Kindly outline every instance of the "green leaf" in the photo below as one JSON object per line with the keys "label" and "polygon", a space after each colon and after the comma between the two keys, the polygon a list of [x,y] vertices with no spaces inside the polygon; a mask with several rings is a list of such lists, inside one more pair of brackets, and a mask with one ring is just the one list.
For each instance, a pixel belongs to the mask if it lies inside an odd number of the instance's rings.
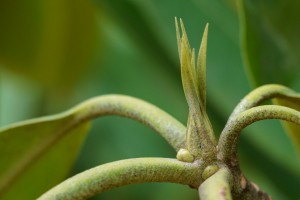
{"label": "green leaf", "polygon": [[0,25],[1,29],[0,36],[0,62],[1,66],[15,72],[26,76],[34,80],[51,89],[60,90],[69,88],[81,75],[87,68],[90,63],[95,48],[96,24],[95,9],[90,2],[82,0],[70,1],[50,0],[42,1],[34,0],[24,1],[18,0],[13,4],[6,2],[1,2],[0,11]]}
{"label": "green leaf", "polygon": [[246,67],[255,86],[256,86],[268,83],[278,83],[291,86],[299,78],[300,70],[300,39],[299,41],[300,29],[298,23],[300,19],[299,11],[300,7],[300,2],[292,0],[280,1],[261,1],[241,0],[239,8],[240,10],[240,22],[242,34],[242,43],[244,54],[244,59]]}
{"label": "green leaf", "polygon": [[191,50],[185,29],[183,24],[181,20],[180,20],[182,32],[181,44],[179,45],[181,50],[180,54],[181,68],[181,74],[183,87],[184,91],[190,110],[194,109],[196,113],[200,116],[200,105],[199,96],[196,83],[195,64],[194,59],[195,59],[194,55],[195,55],[194,51]]}
{"label": "green leaf", "polygon": [[199,50],[197,64],[197,80],[200,99],[203,105],[203,108],[206,109],[206,55],[207,45],[208,29],[208,25],[207,23],[203,34],[203,35]]}
{"label": "green leaf", "polygon": [[64,179],[68,173],[76,158],[81,145],[88,128],[88,123],[83,123],[74,129],[68,130],[63,130],[73,120],[74,114],[72,113],[63,114],[32,120],[14,125],[0,130],[0,195],[1,199],[19,199],[21,194],[22,199],[34,199],[47,190]]}
{"label": "green leaf", "polygon": [[187,148],[193,156],[197,157],[201,156],[203,158],[212,154],[215,153],[214,149],[215,139],[214,134],[205,109],[206,99],[206,74],[200,74],[206,72],[206,60],[207,26],[206,26],[202,40],[199,52],[199,56],[197,60],[198,70],[196,74],[195,50],[191,49],[185,29],[184,24],[180,18],[180,23],[182,32],[182,36],[180,39],[179,27],[178,29],[177,19],[175,18],[177,41],[181,43],[178,45],[178,49],[180,58],[182,82],[184,91],[188,104],[189,108],[189,112],[186,145],[187,143]]}

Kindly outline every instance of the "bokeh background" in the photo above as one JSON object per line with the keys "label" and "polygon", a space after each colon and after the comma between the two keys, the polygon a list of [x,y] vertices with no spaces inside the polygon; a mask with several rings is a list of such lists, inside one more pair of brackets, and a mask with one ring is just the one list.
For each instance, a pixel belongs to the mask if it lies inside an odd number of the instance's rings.
{"label": "bokeh background", "polygon": [[[9,1],[1,0],[0,8],[0,125],[4,126],[14,122],[56,113],[66,110],[80,102],[95,96],[114,93],[130,95],[149,101],[171,114],[185,125],[187,120],[187,104],[182,90],[174,21],[175,16],[183,19],[192,46],[198,49],[205,24],[209,21],[208,55],[207,60],[207,109],[216,134],[220,133],[235,105],[253,88],[264,83],[282,83],[300,92],[300,75],[299,66],[300,51],[298,15],[299,3],[290,0],[285,2],[255,1],[245,0],[243,5],[235,0],[95,0],[25,0]],[[272,195],[276,199],[300,199],[300,159],[291,142],[278,121],[271,120],[257,123],[245,129],[241,138],[239,156],[246,176]],[[94,121],[70,176],[95,166],[120,159],[140,157],[175,157],[176,153],[152,130],[136,122],[118,117],[105,117]],[[97,196],[92,199],[158,199],[198,199],[197,191],[185,186],[167,183],[148,183],[117,188]]]}

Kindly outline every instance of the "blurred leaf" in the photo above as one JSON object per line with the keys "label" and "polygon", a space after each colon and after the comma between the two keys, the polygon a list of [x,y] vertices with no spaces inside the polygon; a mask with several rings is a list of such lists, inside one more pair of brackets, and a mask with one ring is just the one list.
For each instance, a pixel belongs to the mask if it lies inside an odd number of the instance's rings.
{"label": "blurred leaf", "polygon": [[[37,115],[37,111],[40,107],[39,105],[39,101],[41,94],[39,87],[32,82],[22,76],[17,75],[6,70],[1,70],[0,81],[0,127],[10,124],[14,122],[21,121],[31,118]],[[16,110],[19,112],[12,112],[12,110]],[[19,100],[22,99],[22,101]]]}
{"label": "blurred leaf", "polygon": [[[193,1],[155,0],[149,1],[127,0],[102,1],[95,1],[99,4],[102,12],[107,15],[105,20],[111,22],[103,25],[103,28],[111,38],[105,38],[105,42],[109,43],[106,50],[105,63],[96,63],[95,70],[90,75],[82,88],[75,88],[80,100],[103,93],[121,93],[142,97],[169,111],[182,121],[186,122],[187,109],[179,77],[179,59],[175,49],[176,43],[173,22],[175,16],[181,17],[185,20],[191,43],[197,47],[205,23],[209,22],[211,27],[208,51],[208,71],[207,75],[208,89],[208,111],[215,126],[223,127],[225,120],[234,106],[243,95],[249,91],[246,79],[243,72],[238,43],[238,21],[236,15],[223,3],[226,1],[214,0]],[[135,124],[129,124],[117,118],[96,121],[97,126],[88,137],[90,142],[86,144],[77,167],[77,171],[83,170],[103,162],[135,156],[151,156],[155,155],[168,156],[174,156],[174,152],[166,148],[159,138],[152,135],[150,130]],[[291,168],[299,173],[299,159],[295,161],[293,151],[278,124],[262,124],[261,126],[250,127],[248,132],[243,137],[257,149],[257,153],[247,152],[247,160],[256,163],[255,167],[260,168],[264,166],[262,173],[267,175],[266,179],[273,183],[272,178],[279,175],[285,176],[288,181],[292,177],[300,177],[286,173]],[[127,188],[119,188],[117,193],[113,191],[103,194],[100,199],[110,199],[122,197],[122,199],[132,199],[133,197],[151,199],[156,198],[158,194],[164,200],[166,195],[165,184],[148,184],[141,186],[128,195]],[[25,25],[33,32],[29,34],[18,34],[18,31],[11,31],[9,35],[17,35],[15,42],[20,43],[17,39],[26,36],[27,40],[22,41],[31,43],[31,48],[35,47],[35,42],[39,37],[33,34],[36,30],[28,23],[23,23],[18,26]],[[138,140],[130,139],[124,134],[116,134],[125,129],[133,133],[129,138],[139,137],[157,148],[149,148]],[[34,11],[28,12],[14,21],[8,21],[12,26],[18,22],[38,12],[44,12],[37,7]],[[292,188],[282,189],[286,182],[279,181],[277,186],[280,193],[290,196]],[[257,160],[264,151],[266,158],[275,161],[272,165],[267,161],[257,162]],[[21,12],[15,13],[11,11],[12,16],[7,13],[6,18],[1,15],[0,21],[15,17]],[[180,190],[169,189],[169,193],[180,199]],[[109,136],[101,136],[97,133],[101,131],[110,132]],[[283,170],[278,173],[277,167],[278,163],[284,164]],[[111,8],[102,11],[102,2],[109,5],[105,8]],[[33,21],[37,22],[43,18],[33,16]],[[274,173],[269,173],[268,167],[274,168]],[[119,146],[116,150],[112,151],[110,146]],[[299,185],[298,182],[289,181],[289,184]],[[23,51],[28,53],[26,58],[30,58],[31,51]],[[101,65],[104,69],[104,73],[97,68]],[[20,5],[20,9],[25,9],[29,6]],[[103,151],[96,151],[100,145]],[[134,148],[128,148],[136,145],[139,151]],[[140,136],[140,132],[149,134]],[[120,195],[119,190],[125,191]],[[12,46],[15,51],[20,50]],[[216,119],[221,118],[221,123]],[[245,149],[242,143],[240,146]]]}
{"label": "blurred leaf", "polygon": [[[168,46],[162,37],[164,30],[161,30],[161,22],[155,20],[161,20],[157,18],[155,7],[156,6],[154,1],[147,1],[125,0],[102,0],[100,1],[96,0],[95,2],[101,6],[106,11],[108,15],[112,16],[114,19],[123,30],[126,30],[126,34],[132,38],[135,45],[138,44],[147,54],[147,56],[154,60],[158,61],[166,66],[176,67],[176,61],[171,57]],[[171,74],[174,70],[170,69]]]}
{"label": "blurred leaf", "polygon": [[300,1],[289,0],[283,1],[262,1],[240,0],[239,3],[241,28],[242,34],[242,43],[243,47],[245,64],[253,82],[256,86],[268,83],[278,83],[290,86],[299,78],[300,70],[300,28],[299,24],[300,18],[299,12],[300,8]]}
{"label": "blurred leaf", "polygon": [[24,1],[18,0],[13,3],[9,1],[1,1],[0,6],[0,25],[1,29],[0,36],[0,62],[2,66],[41,82],[45,86],[58,89],[65,89],[71,86],[79,77],[89,64],[93,50],[96,36],[95,11],[90,2],[82,0],[74,0],[76,1],[66,0],[62,1],[58,0],[50,0],[42,1],[32,0]]}
{"label": "blurred leaf", "polygon": [[[298,151],[300,154],[300,125],[288,122],[282,122],[285,129],[289,135]],[[275,99],[274,101],[276,104],[292,108],[296,110],[300,111],[300,96],[299,98],[293,97],[295,98],[285,98]]]}
{"label": "blurred leaf", "polygon": [[[286,0],[288,1],[260,1],[238,0],[241,36],[242,36],[242,46],[244,62],[253,86],[257,86],[268,83],[278,83],[289,86],[293,88],[300,88],[299,79],[300,70],[299,66],[300,62],[300,38],[299,40],[300,30],[298,23],[300,18],[299,14],[300,4],[298,1]],[[296,198],[300,192],[295,192],[290,186],[286,188],[283,181],[276,181],[283,173],[287,173],[284,177],[291,176],[287,180],[297,180],[292,177],[299,177],[299,158],[294,150],[290,148],[290,143],[286,141],[286,136],[277,124],[270,122],[264,122],[265,126],[260,123],[248,128],[252,133],[246,136],[251,141],[271,158],[278,162],[282,166],[287,169],[273,174],[270,178],[279,190],[285,191],[287,196]],[[299,126],[289,124],[284,122],[286,129],[290,136],[294,134],[299,134]],[[287,105],[285,101],[277,102],[281,105]],[[296,108],[294,104],[291,108]],[[268,165],[273,168],[274,165]],[[265,172],[270,171],[267,168]],[[289,173],[294,174],[290,176]],[[278,148],[279,144],[281,148]]]}
{"label": "blurred leaf", "polygon": [[35,199],[41,194],[60,182],[65,178],[74,162],[80,149],[83,140],[89,127],[88,123],[84,123],[71,130],[66,128],[74,119],[74,113],[70,112],[61,114],[32,120],[16,124],[0,130],[0,198],[9,200],[12,199]]}

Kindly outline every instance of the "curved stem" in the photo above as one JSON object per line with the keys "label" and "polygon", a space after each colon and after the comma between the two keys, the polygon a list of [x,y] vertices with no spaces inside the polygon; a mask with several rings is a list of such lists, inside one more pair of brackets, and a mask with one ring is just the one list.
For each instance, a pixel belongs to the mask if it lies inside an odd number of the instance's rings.
{"label": "curved stem", "polygon": [[247,126],[257,121],[268,119],[278,119],[288,121],[300,125],[300,112],[293,109],[282,106],[272,105],[266,105],[264,106],[259,106],[249,109],[234,116],[232,119],[226,126],[222,132],[220,138],[218,145],[218,159],[222,160],[229,166],[234,166],[238,165],[236,155],[239,136],[242,130]]}
{"label": "curved stem", "polygon": [[133,119],[142,123],[148,126],[153,129],[157,132],[177,151],[185,146],[185,133],[186,129],[184,125],[183,125],[174,118],[165,112],[153,105],[142,100],[135,98],[123,95],[103,95],[105,96],[96,97],[89,100],[79,105],[73,109],[68,112],[76,112],[75,120],[73,124],[77,124],[83,121],[89,120],[96,117],[108,115],[117,115]]}
{"label": "curved stem", "polygon": [[170,182],[183,184],[198,187],[200,184],[202,170],[201,163],[189,163],[177,161],[176,159],[160,158],[137,158],[133,159],[123,160],[101,165],[83,172],[68,179],[50,190],[39,198],[40,200],[47,199],[65,199],[63,200],[72,199],[86,199],[92,197],[98,193],[106,191],[110,189],[130,184],[150,182]]}
{"label": "curved stem", "polygon": [[11,129],[21,126],[34,124],[42,126],[42,123],[49,123],[56,120],[60,120],[63,122],[57,126],[53,126],[53,130],[49,130],[48,136],[37,145],[26,150],[26,154],[20,154],[18,162],[10,164],[9,169],[6,170],[5,175],[1,177],[0,184],[0,196],[8,189],[9,185],[14,183],[22,173],[28,169],[32,163],[36,162],[39,159],[53,146],[74,129],[80,126],[86,126],[88,121],[96,117],[108,115],[118,115],[134,119],[147,125],[155,130],[170,143],[175,150],[185,147],[185,134],[186,128],[179,122],[168,114],[156,107],[144,101],[131,97],[120,95],[106,95],[104,96],[96,97],[82,103],[66,112],[55,115],[30,120],[20,123],[13,124],[7,127],[0,129],[0,132],[4,132]]}
{"label": "curved stem", "polygon": [[274,98],[289,99],[299,99],[300,95],[292,90],[284,86],[276,84],[269,84],[257,88],[244,97],[240,103],[236,106],[230,117],[228,121],[230,121],[235,115],[258,105],[264,101],[267,100]]}
{"label": "curved stem", "polygon": [[231,189],[233,178],[228,168],[222,168],[219,170],[214,174],[202,183],[200,187],[199,188],[199,196],[201,200],[230,200],[232,199],[231,194]]}

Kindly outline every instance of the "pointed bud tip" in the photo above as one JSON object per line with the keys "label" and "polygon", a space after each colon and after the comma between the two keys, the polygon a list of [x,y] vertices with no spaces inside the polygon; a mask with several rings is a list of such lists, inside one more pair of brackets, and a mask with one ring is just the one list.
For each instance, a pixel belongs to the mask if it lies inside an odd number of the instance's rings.
{"label": "pointed bud tip", "polygon": [[183,24],[183,22],[182,18],[179,18],[181,24],[182,22]]}
{"label": "pointed bud tip", "polygon": [[180,17],[180,22],[181,30],[183,35],[186,35],[186,33],[183,21]]}
{"label": "pointed bud tip", "polygon": [[207,35],[208,33],[209,23],[206,23],[204,31],[204,35]]}

